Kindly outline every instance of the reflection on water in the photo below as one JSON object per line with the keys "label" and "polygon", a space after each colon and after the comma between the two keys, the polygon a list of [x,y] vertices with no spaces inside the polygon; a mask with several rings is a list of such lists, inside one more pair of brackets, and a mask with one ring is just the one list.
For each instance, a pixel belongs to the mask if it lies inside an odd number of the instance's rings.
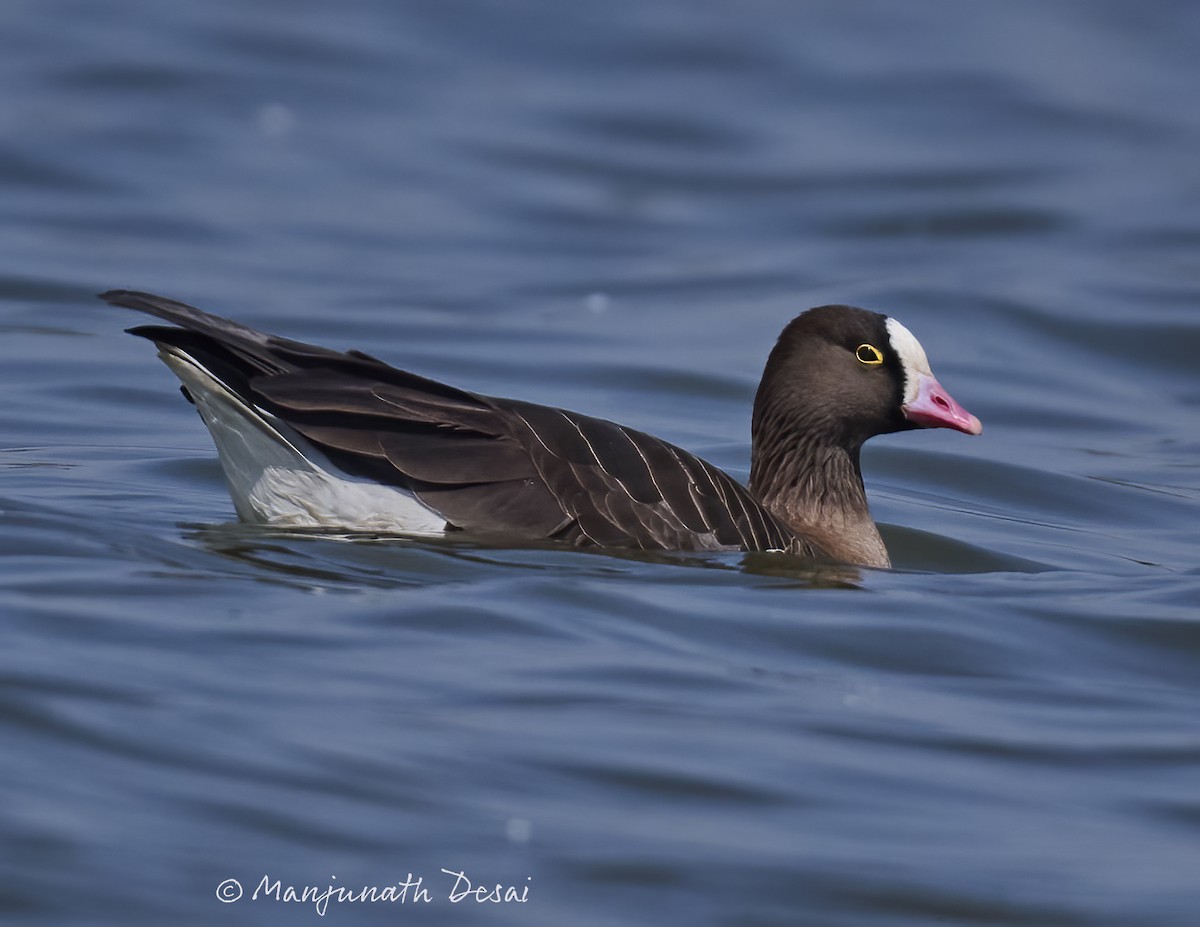
{"label": "reflection on water", "polygon": [[818,588],[856,588],[863,572],[857,567],[817,562],[780,553],[695,554],[682,552],[579,548],[550,544],[517,546],[504,544],[494,538],[476,539],[460,534],[445,538],[415,538],[309,529],[282,529],[238,523],[187,526],[183,536],[215,554],[255,568],[254,576],[260,571],[328,583],[366,584],[384,587],[435,581],[445,570],[432,570],[429,576],[420,568],[432,559],[447,558],[473,574],[488,568],[528,571],[550,571],[568,568],[577,576],[647,575],[641,566],[730,571],[791,579],[797,585]]}

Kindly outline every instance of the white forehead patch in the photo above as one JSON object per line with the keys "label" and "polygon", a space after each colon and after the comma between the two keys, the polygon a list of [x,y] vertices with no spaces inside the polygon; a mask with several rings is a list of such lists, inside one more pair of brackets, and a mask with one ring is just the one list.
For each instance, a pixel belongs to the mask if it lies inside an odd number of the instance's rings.
{"label": "white forehead patch", "polygon": [[900,360],[905,377],[904,392],[904,402],[909,403],[917,399],[918,385],[918,374],[932,375],[925,351],[918,340],[908,329],[895,319],[889,317],[885,322],[892,348]]}

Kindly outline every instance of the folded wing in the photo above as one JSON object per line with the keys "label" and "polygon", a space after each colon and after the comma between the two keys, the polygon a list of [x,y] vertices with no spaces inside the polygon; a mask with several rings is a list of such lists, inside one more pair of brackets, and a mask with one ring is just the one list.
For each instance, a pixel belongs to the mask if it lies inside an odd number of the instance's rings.
{"label": "folded wing", "polygon": [[664,441],[614,423],[544,406],[478,395],[394,368],[358,351],[340,352],[269,335],[169,299],[128,290],[102,294],[109,303],[146,312],[178,327],[151,325],[129,331],[184,352],[246,402],[283,422],[348,472],[414,493],[454,528],[531,540],[556,539],[576,544],[693,550],[739,548],[752,550],[783,549],[810,555],[821,553],[768,513],[741,485],[713,466]]}

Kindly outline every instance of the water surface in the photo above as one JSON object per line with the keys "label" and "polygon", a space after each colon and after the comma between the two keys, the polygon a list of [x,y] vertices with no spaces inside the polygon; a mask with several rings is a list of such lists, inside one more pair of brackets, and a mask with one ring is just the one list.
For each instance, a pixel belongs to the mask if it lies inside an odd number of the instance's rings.
{"label": "water surface", "polygon": [[[354,924],[1194,925],[1200,852],[1200,579],[1195,550],[1200,511],[1200,226],[1199,12],[1185,3],[889,3],[322,4],[18,2],[0,12],[0,650],[0,916],[6,924],[293,924],[314,921],[314,906],[249,897],[265,875],[293,886],[383,886],[421,877],[432,901],[328,904],[327,918]],[[765,355],[783,323],[808,305],[847,301],[896,315],[923,340],[939,378],[986,425],[983,437],[918,432],[876,439],[863,456],[871,499],[897,570],[827,570],[758,556],[626,555],[287,533],[237,525],[207,434],[148,345],[120,332],[137,319],[95,301],[97,290],[126,286],[162,292],[294,337],[368,352],[468,388],[574,408],[663,435],[745,478],[750,404]],[[525,891],[527,903],[450,902],[446,869]],[[216,891],[231,878],[246,894],[225,905]]]}

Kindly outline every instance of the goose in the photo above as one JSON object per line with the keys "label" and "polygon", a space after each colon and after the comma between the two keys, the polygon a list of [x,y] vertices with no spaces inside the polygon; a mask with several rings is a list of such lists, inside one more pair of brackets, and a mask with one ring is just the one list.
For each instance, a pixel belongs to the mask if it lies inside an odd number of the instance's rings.
{"label": "goose", "polygon": [[153,342],[211,433],[237,514],[244,521],[278,526],[439,536],[461,531],[507,543],[556,541],[577,546],[705,551],[774,551],[869,567],[890,567],[890,558],[869,510],[860,465],[860,447],[872,436],[917,428],[946,428],[977,436],[983,426],[937,382],[919,340],[895,318],[852,306],[828,305],[806,310],[785,326],[767,361],[753,404],[751,470],[748,486],[681,448],[635,429],[566,410],[474,393],[393,367],[359,350],[337,351],[261,332],[180,302],[145,292],[112,289],[100,298],[169,323],[137,326],[127,331]]}

